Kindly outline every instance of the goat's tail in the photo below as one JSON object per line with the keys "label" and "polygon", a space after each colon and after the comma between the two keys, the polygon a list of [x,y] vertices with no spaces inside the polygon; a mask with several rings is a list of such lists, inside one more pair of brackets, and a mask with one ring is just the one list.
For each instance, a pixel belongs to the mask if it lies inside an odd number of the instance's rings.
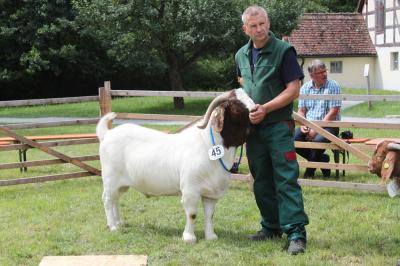
{"label": "goat's tail", "polygon": [[108,126],[109,122],[117,116],[116,113],[112,112],[108,113],[102,117],[98,123],[96,128],[96,132],[97,136],[100,141],[101,142],[104,138],[106,134],[109,129]]}

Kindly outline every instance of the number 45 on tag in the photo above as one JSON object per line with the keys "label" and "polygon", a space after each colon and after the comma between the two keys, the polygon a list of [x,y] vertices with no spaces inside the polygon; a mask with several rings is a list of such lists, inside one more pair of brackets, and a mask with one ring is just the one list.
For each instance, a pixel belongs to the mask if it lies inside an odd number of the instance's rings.
{"label": "number 45 on tag", "polygon": [[208,152],[210,160],[216,160],[222,158],[224,155],[224,149],[222,145],[215,145],[211,147]]}

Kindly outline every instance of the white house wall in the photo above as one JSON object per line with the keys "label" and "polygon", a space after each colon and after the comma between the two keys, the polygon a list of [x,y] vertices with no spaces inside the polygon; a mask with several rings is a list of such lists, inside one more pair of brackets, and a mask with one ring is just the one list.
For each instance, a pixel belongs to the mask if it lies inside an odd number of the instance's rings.
{"label": "white house wall", "polygon": [[[369,64],[370,84],[371,88],[376,88],[375,69],[375,61],[376,61],[374,57],[333,57],[331,58],[306,58],[304,61],[303,69],[305,76],[304,82],[310,81],[310,77],[307,68],[313,60],[318,59],[322,60],[325,64],[328,69],[328,78],[336,80],[342,87],[349,88],[367,88],[367,82],[364,76],[364,68],[365,64]],[[331,61],[342,61],[343,71],[342,73],[330,73],[329,69]],[[299,58],[299,64],[302,64],[302,60]]]}
{"label": "white house wall", "polygon": [[377,77],[377,88],[381,88],[389,90],[400,90],[400,70],[391,70],[391,60],[390,56],[392,52],[398,52],[400,56],[400,47],[382,47],[376,49],[378,54],[377,59],[376,75]]}
{"label": "white house wall", "polygon": [[399,26],[400,20],[400,10],[396,10],[393,13],[393,8],[399,7],[400,1],[386,0],[385,3],[385,25],[386,25],[384,33],[377,34],[375,30],[375,1],[368,0],[364,5],[362,13],[367,24],[370,36],[372,41],[375,46],[377,53],[374,77],[375,76],[376,78],[374,82],[374,86],[379,89],[396,90],[400,91],[400,70],[391,70],[391,52],[397,52],[400,54],[400,30]]}

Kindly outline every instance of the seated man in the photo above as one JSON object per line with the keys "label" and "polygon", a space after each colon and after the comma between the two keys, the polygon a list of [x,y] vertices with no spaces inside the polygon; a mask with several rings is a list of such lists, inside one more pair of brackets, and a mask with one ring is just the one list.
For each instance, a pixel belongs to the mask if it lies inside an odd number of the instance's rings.
{"label": "seated man", "polygon": [[[298,107],[298,114],[311,121],[336,121],[340,120],[340,114],[341,100],[314,100],[299,100]],[[308,68],[308,70],[311,80],[303,85],[300,90],[300,94],[324,95],[333,94],[340,94],[340,86],[336,81],[327,79],[327,71],[324,63],[319,60],[314,60]],[[305,126],[302,126],[296,129],[295,136],[295,141],[331,142],[330,141],[313,130]],[[296,152],[309,161],[318,162],[329,162],[329,156],[324,154],[325,150],[317,149],[297,148]],[[315,168],[307,168],[304,174],[304,178],[313,177],[315,172]],[[339,128],[335,127],[326,127],[325,130],[338,137]],[[322,169],[323,177],[330,177],[330,169]]]}

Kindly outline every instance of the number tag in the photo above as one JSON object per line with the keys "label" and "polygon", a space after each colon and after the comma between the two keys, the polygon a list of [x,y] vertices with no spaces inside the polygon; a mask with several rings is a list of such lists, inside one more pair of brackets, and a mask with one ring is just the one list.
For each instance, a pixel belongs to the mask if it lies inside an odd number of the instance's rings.
{"label": "number tag", "polygon": [[223,157],[224,155],[224,149],[222,145],[215,145],[210,148],[208,152],[210,160],[216,160]]}

